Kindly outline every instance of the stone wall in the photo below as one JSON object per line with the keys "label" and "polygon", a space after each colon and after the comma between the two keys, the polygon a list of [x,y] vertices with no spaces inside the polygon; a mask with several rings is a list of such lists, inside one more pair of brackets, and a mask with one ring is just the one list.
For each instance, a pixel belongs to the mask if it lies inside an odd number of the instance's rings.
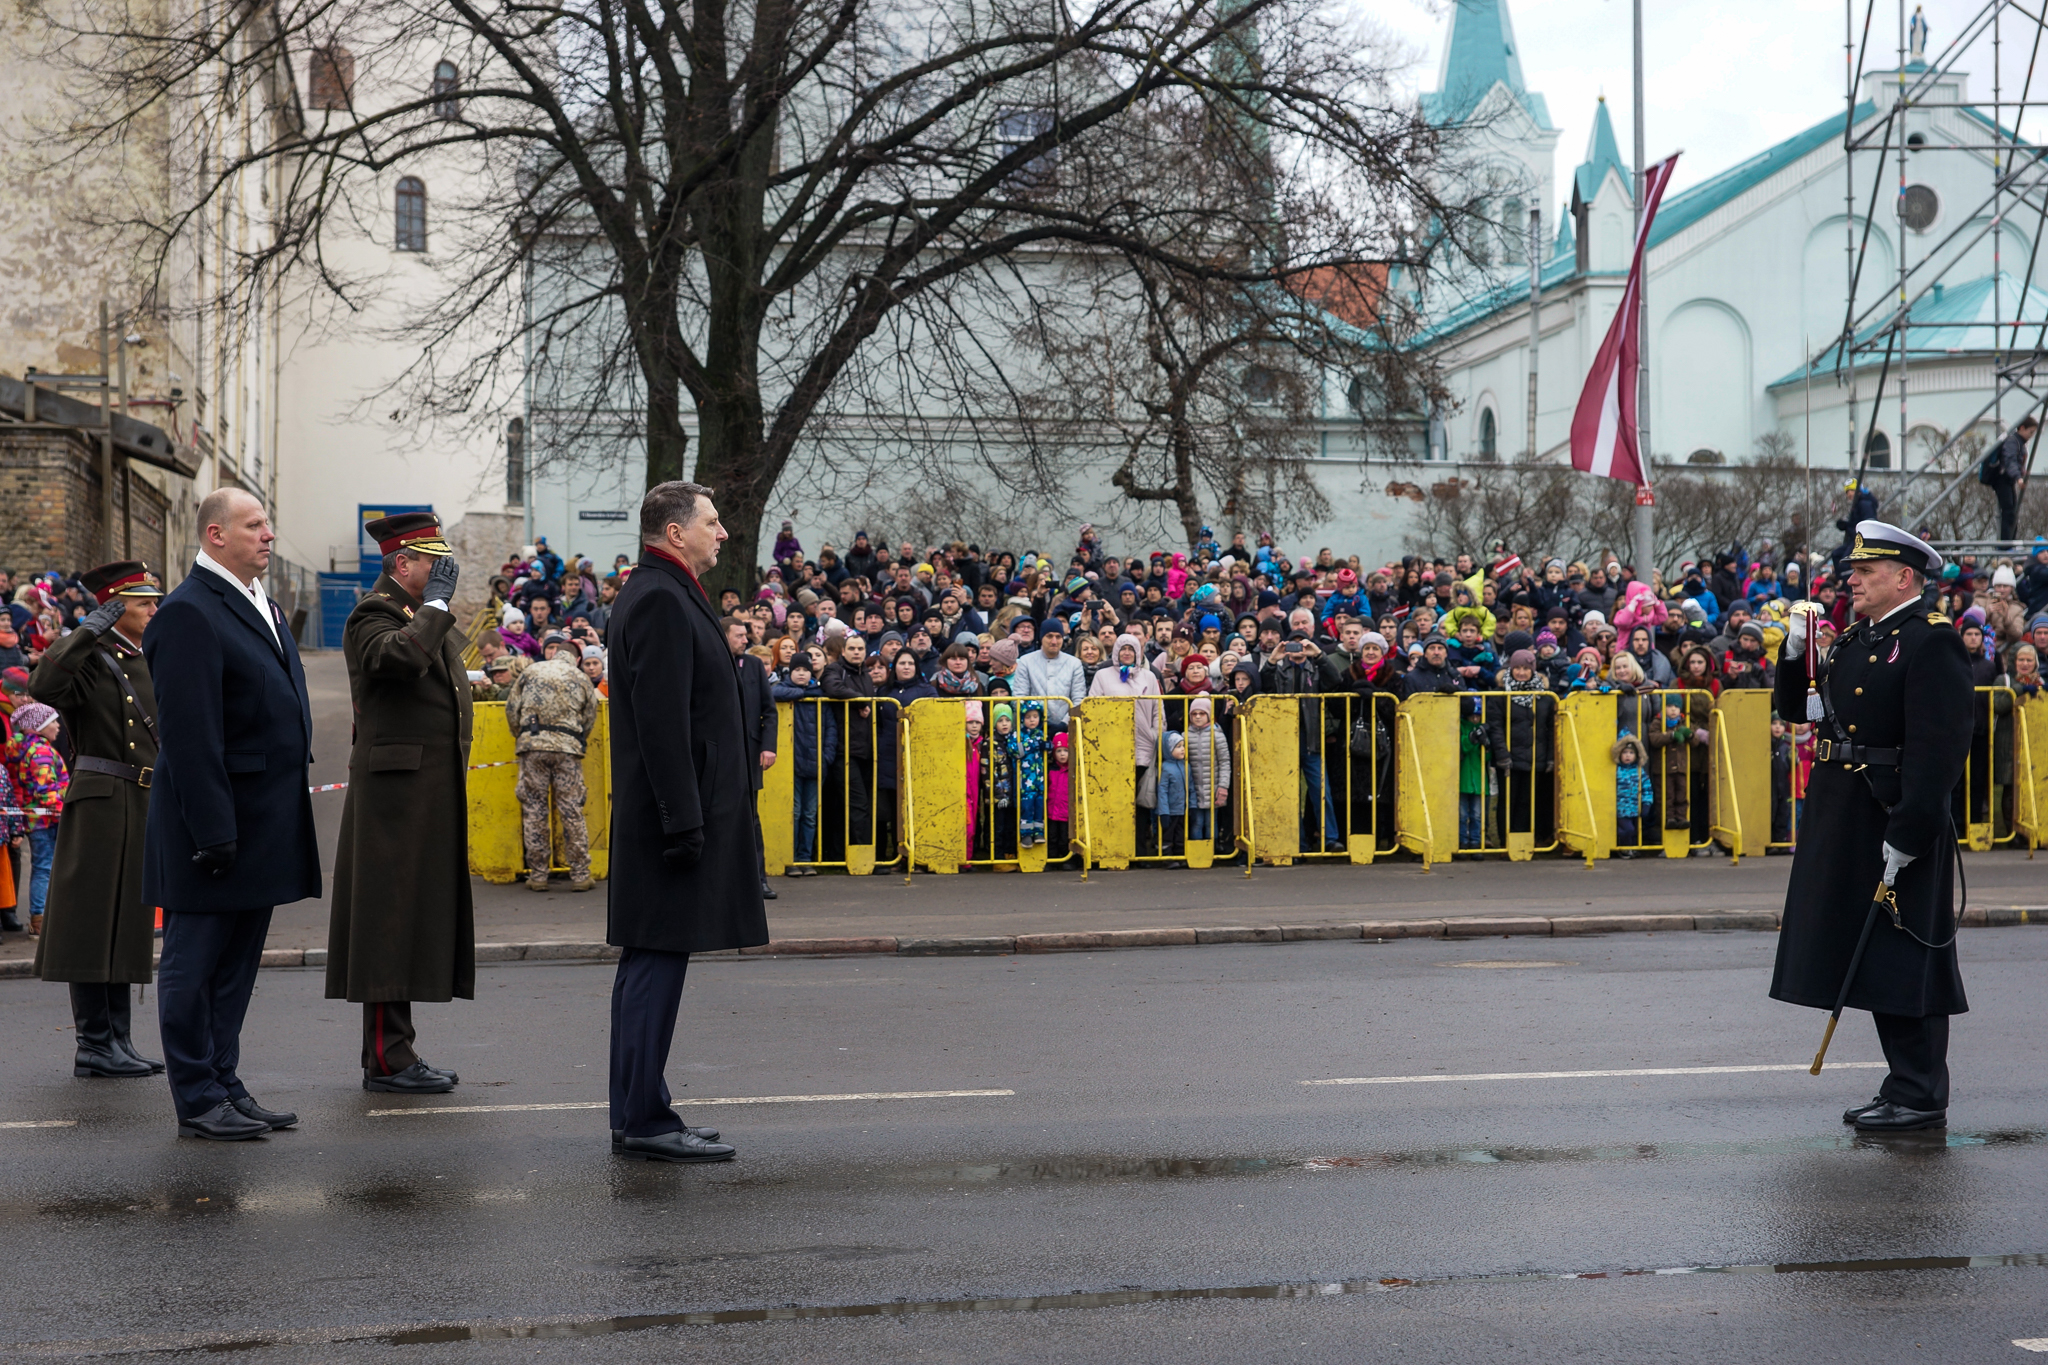
{"label": "stone wall", "polygon": [[[73,572],[107,561],[102,540],[102,486],[96,442],[64,427],[0,426],[0,566],[25,574],[51,569]],[[114,558],[139,558],[160,574],[164,573],[168,506],[164,494],[143,477],[121,478],[117,467],[114,493],[116,537]]]}
{"label": "stone wall", "polygon": [[444,537],[454,550],[461,571],[454,604],[458,614],[465,622],[487,603],[490,579],[504,562],[515,554],[522,544],[524,521],[522,513],[489,513],[471,511],[451,525],[444,526]]}

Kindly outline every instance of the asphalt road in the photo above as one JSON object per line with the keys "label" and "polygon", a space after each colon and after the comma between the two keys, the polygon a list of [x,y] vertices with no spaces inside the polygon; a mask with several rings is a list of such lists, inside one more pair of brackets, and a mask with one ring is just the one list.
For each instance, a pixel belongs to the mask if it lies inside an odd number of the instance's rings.
{"label": "asphalt road", "polygon": [[[1955,1024],[1955,1128],[1943,1138],[1854,1139],[1837,1116],[1874,1089],[1878,1052],[1866,1017],[1850,1018],[1821,1079],[1805,1075],[1821,1016],[1764,999],[1774,936],[1758,933],[1221,947],[1014,958],[731,960],[700,964],[688,988],[670,1080],[693,1122],[721,1126],[741,1150],[730,1166],[676,1168],[615,1161],[597,1107],[377,1115],[371,1111],[602,1103],[608,969],[547,963],[482,969],[477,1002],[418,1008],[425,1055],[464,1074],[453,1096],[400,1100],[356,1087],[357,1013],[320,998],[316,972],[266,971],[250,1018],[244,1072],[261,1100],[301,1112],[302,1129],[245,1145],[176,1141],[162,1082],[73,1082],[62,992],[30,982],[0,982],[0,1122],[72,1125],[1,1128],[0,1225],[11,1253],[0,1326],[11,1360],[196,1349],[267,1361],[401,1360],[884,1359],[1060,1361],[2026,1360],[2015,1341],[2048,1337],[2048,1198],[2038,997],[2048,932],[1974,929],[1961,940],[1975,1011]],[[1482,1080],[1474,1074],[1742,1066],[1796,1070]],[[1009,1094],[740,1104],[733,1099],[990,1090]],[[1307,1083],[1384,1076],[1448,1078],[1364,1086]],[[759,1319],[795,1304],[822,1315]]]}

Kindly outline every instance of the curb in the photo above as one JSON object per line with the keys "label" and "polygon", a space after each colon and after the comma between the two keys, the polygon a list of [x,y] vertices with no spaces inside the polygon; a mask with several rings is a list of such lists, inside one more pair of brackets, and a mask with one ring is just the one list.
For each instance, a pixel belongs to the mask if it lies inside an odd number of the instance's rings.
{"label": "curb", "polygon": [[[778,939],[757,947],[692,954],[704,958],[877,955],[920,956],[1006,955],[1220,944],[1509,937],[1561,937],[1619,933],[1777,931],[1778,912],[1711,912],[1698,914],[1469,917],[1299,925],[1152,928],[1034,933],[1020,935],[916,937],[878,936]],[[621,950],[604,942],[563,940],[476,945],[475,960],[479,965],[526,961],[582,962],[616,960]],[[1974,907],[1964,910],[1962,927],[2007,927],[2048,924],[2048,906]],[[324,967],[326,949],[265,949],[259,965],[264,968]],[[0,980],[35,977],[32,959],[0,962]]]}

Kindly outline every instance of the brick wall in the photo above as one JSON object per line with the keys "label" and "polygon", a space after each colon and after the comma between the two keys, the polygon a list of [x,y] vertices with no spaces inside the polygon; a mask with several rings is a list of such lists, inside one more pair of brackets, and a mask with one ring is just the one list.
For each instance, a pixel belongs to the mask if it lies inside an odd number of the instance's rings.
{"label": "brick wall", "polygon": [[[51,569],[75,571],[106,561],[101,536],[102,487],[96,443],[67,429],[36,426],[0,426],[0,566],[25,574]],[[164,494],[142,477],[121,478],[117,467],[115,490],[116,558],[139,558],[160,574],[164,571],[168,506]]]}

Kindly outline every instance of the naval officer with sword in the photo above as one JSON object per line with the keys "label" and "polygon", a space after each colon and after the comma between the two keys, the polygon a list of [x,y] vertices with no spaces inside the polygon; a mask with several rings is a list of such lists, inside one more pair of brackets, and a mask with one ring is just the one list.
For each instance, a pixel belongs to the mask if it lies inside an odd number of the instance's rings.
{"label": "naval officer with sword", "polygon": [[[1889,1070],[1876,1098],[1842,1115],[1861,1132],[1893,1132],[1945,1127],[1949,1092],[1947,1053],[1950,1016],[1968,1010],[1955,951],[1957,846],[1950,813],[1952,793],[1962,779],[1971,743],[1973,688],[1959,631],[1925,601],[1925,587],[1944,562],[1931,546],[1891,524],[1868,519],[1857,524],[1846,565],[1857,618],[1824,660],[1807,657],[1811,613],[1795,612],[1774,690],[1777,714],[1816,725],[1815,757],[1789,883],[1771,995],[1780,1001],[1832,1010],[1828,1038],[1844,1006],[1871,1011]],[[1826,1051],[1826,1039],[1812,1069],[1818,1074]]]}

